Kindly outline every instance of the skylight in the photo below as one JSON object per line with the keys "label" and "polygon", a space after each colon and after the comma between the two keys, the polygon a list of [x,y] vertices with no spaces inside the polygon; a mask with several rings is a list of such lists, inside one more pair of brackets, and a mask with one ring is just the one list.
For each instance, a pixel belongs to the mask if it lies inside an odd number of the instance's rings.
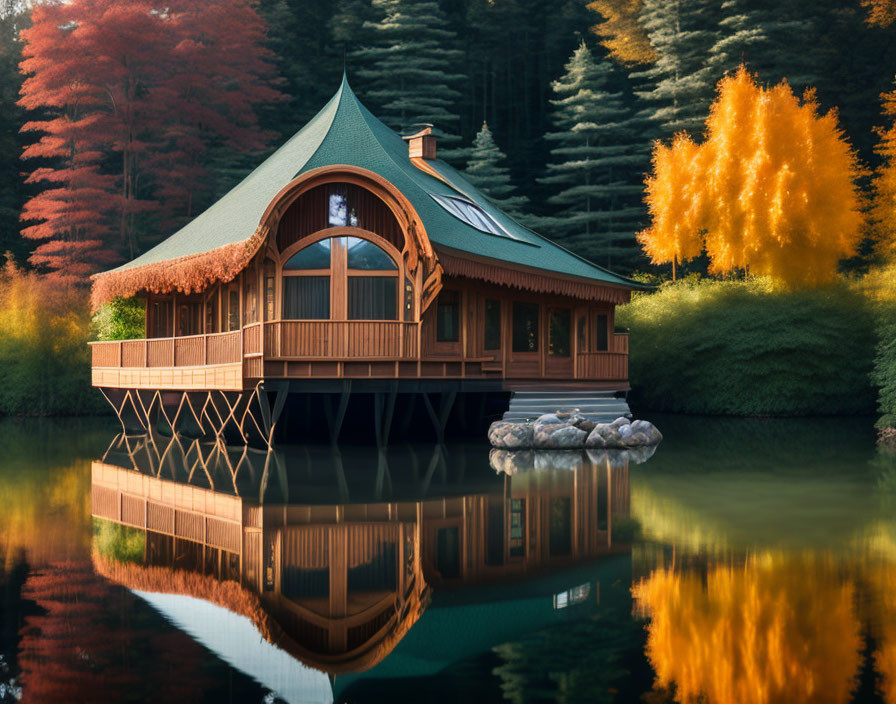
{"label": "skylight", "polygon": [[461,197],[430,194],[435,201],[453,216],[479,231],[494,235],[517,239],[500,225],[477,205],[470,201]]}

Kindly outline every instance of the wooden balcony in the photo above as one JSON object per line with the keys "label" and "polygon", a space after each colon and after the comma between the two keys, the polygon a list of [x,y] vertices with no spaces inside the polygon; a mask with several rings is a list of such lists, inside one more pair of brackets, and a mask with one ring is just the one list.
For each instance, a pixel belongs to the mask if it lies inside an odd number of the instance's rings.
{"label": "wooden balcony", "polygon": [[476,379],[575,382],[605,382],[628,388],[628,334],[612,334],[608,351],[573,352],[572,357],[554,358],[530,354],[518,357],[501,349],[489,354],[435,354],[423,351],[421,323],[397,321],[321,321],[275,321],[251,324],[232,332],[189,336],[91,343],[94,386],[112,388],[190,390],[243,390],[263,379]]}

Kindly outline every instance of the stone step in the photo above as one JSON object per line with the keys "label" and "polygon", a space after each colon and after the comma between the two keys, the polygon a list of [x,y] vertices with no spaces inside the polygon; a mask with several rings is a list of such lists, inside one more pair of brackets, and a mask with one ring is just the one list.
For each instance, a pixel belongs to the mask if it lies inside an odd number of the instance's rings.
{"label": "stone step", "polygon": [[625,399],[616,397],[613,392],[555,391],[523,391],[513,393],[508,409],[502,419],[506,421],[521,421],[532,420],[543,414],[558,411],[570,411],[576,409],[585,417],[596,422],[609,422],[621,416],[630,416],[630,410]]}

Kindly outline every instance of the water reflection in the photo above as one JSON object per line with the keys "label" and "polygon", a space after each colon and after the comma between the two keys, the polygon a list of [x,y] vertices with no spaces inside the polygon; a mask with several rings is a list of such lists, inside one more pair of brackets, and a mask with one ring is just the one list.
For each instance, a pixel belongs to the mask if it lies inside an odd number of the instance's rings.
{"label": "water reflection", "polygon": [[20,687],[24,701],[220,700],[243,701],[529,701],[682,703],[896,702],[896,453],[876,451],[865,421],[715,421],[656,419],[667,438],[655,454],[503,453],[481,445],[390,447],[385,453],[363,448],[296,447],[269,454],[162,436],[118,437],[108,448],[104,429],[0,425],[0,491],[0,578],[6,598],[0,614],[0,683]]}
{"label": "water reflection", "polygon": [[[477,586],[494,589],[528,575],[549,591],[548,610],[526,626],[530,630],[555,621],[557,613],[595,607],[601,603],[600,582],[593,574],[568,575],[596,558],[630,552],[628,453],[543,457],[491,456],[494,472],[468,476],[467,465],[475,456],[482,467],[484,448],[401,447],[383,451],[297,448],[262,453],[161,436],[118,436],[91,472],[91,508],[94,521],[93,561],[97,574],[134,592],[217,655],[290,701],[330,701],[330,676],[364,672],[380,664],[413,629],[437,593]],[[518,631],[519,624],[499,622],[485,642],[467,649],[466,657],[490,649]],[[474,598],[475,606],[457,607],[452,620],[474,618],[480,602]],[[433,656],[439,649],[429,642],[425,646]],[[558,583],[549,576],[565,572]]]}
{"label": "water reflection", "polygon": [[[890,633],[896,623],[896,612],[890,607],[896,574],[888,565],[889,539],[896,527],[881,491],[881,454],[871,460],[868,444],[849,446],[849,425],[835,422],[805,424],[788,422],[742,423],[741,432],[753,426],[757,446],[752,456],[740,455],[684,464],[675,457],[681,446],[649,463],[632,482],[632,512],[643,532],[633,558],[635,614],[644,619],[648,637],[644,652],[655,676],[649,700],[707,704],[896,701]],[[776,459],[765,461],[770,448],[758,435],[786,437],[793,430],[790,445],[776,444]]]}

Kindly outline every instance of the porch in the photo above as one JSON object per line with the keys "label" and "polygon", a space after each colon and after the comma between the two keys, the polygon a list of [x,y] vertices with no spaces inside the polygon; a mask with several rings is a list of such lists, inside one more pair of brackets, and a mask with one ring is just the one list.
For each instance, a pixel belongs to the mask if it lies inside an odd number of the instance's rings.
{"label": "porch", "polygon": [[[531,386],[531,382],[584,382],[580,387],[628,390],[628,333],[610,332],[606,350],[595,351],[573,338],[565,355],[554,355],[548,339],[534,351],[517,352],[508,344],[491,354],[470,354],[473,345],[461,340],[454,355],[425,349],[420,321],[279,320],[250,324],[234,331],[194,335],[92,343],[92,385],[103,388],[244,391],[267,379],[462,379],[499,381],[509,391],[517,384]],[[578,337],[578,325],[572,328],[572,338]]]}

